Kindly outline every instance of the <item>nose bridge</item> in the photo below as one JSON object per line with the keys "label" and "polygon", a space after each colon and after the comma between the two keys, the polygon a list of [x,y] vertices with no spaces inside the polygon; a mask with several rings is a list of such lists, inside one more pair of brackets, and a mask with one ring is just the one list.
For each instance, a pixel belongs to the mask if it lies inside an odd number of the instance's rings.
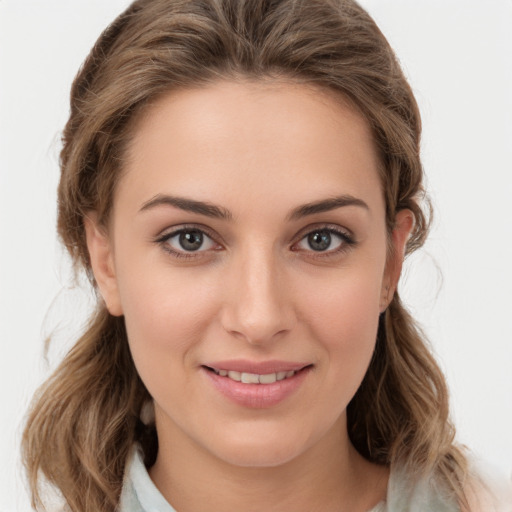
{"label": "nose bridge", "polygon": [[277,334],[282,333],[290,329],[292,324],[291,305],[284,286],[285,276],[278,257],[272,249],[262,244],[253,243],[238,254],[236,261],[232,262],[225,306],[225,327],[228,331],[243,336],[249,343],[260,344],[273,339]]}

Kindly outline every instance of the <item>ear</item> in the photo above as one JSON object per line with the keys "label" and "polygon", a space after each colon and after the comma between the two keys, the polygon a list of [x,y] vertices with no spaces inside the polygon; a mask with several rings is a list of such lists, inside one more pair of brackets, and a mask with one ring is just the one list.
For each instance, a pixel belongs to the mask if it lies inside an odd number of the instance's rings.
{"label": "ear", "polygon": [[401,272],[405,253],[406,245],[414,225],[414,214],[409,210],[405,209],[400,211],[396,214],[395,225],[391,234],[391,248],[386,265],[382,286],[381,295],[380,312],[384,312],[392,300],[397,287]]}
{"label": "ear", "polygon": [[97,286],[110,314],[114,316],[121,316],[123,313],[117,283],[114,264],[114,257],[112,244],[110,239],[107,234],[105,229],[98,225],[96,212],[90,212],[84,221],[87,245],[93,272]]}

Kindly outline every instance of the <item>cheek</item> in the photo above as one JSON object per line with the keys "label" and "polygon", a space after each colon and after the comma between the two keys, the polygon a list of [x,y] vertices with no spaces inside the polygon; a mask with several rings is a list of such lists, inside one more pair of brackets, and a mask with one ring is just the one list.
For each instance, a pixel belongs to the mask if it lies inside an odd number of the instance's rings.
{"label": "cheek", "polygon": [[200,401],[193,379],[198,362],[197,349],[216,313],[216,304],[207,283],[203,282],[201,286],[185,272],[162,272],[161,266],[157,276],[152,275],[154,271],[141,272],[135,279],[133,273],[123,283],[121,295],[130,350],[138,373],[156,404],[161,405],[177,424],[190,413],[190,404]]}
{"label": "cheek", "polygon": [[124,314],[129,343],[136,366],[143,379],[145,374],[157,373],[161,370],[168,377],[168,372],[182,364],[194,364],[194,348],[216,314],[216,301],[207,280],[191,276],[189,272],[169,268],[164,272],[161,265],[139,266],[139,272],[134,272],[134,267],[125,267],[131,272],[123,272],[123,266],[118,270],[120,296]]}
{"label": "cheek", "polygon": [[339,383],[343,380],[344,388],[348,395],[355,393],[366,371],[374,350],[379,319],[380,287],[380,280],[374,277],[372,272],[363,273],[347,278],[333,279],[330,285],[309,295],[307,305],[309,324],[313,336],[320,341],[328,355],[331,378]]}
{"label": "cheek", "polygon": [[349,339],[360,333],[363,337],[367,327],[373,331],[372,320],[377,321],[380,312],[381,282],[382,278],[380,272],[363,270],[358,272],[340,272],[338,276],[333,276],[328,280],[324,280],[321,286],[311,285],[308,289],[312,290],[307,294],[302,294],[306,299],[304,308],[310,311],[312,319],[318,319],[317,326],[327,332],[345,332],[352,335],[345,337]]}

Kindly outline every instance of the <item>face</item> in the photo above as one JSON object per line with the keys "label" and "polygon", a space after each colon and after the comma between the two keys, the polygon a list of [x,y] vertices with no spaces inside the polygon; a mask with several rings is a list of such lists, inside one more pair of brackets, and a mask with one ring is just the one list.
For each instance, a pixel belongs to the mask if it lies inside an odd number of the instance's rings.
{"label": "face", "polygon": [[[106,235],[89,220],[87,224],[88,243],[97,281],[111,314],[125,316],[130,348],[138,371],[155,402],[158,435],[242,466],[270,466],[284,463],[329,439],[333,432],[345,432],[345,409],[363,379],[374,349],[379,315],[390,299],[397,277],[397,265],[387,257],[388,237],[385,226],[385,209],[376,153],[369,128],[362,117],[336,97],[304,85],[274,82],[242,83],[220,82],[207,87],[174,92],[159,100],[138,122],[124,172],[116,190],[110,224]],[[400,257],[410,223],[400,223],[391,238]]]}

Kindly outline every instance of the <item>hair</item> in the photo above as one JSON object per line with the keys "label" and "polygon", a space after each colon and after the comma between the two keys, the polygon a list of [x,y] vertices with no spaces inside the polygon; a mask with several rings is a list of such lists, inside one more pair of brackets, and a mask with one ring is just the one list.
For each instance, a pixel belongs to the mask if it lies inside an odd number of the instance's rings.
{"label": "hair", "polygon": [[[58,190],[58,232],[77,269],[84,269],[95,287],[85,237],[84,218],[94,210],[101,225],[107,224],[116,186],[137,119],[154,100],[176,89],[206,85],[219,80],[260,80],[269,78],[295,81],[333,91],[353,105],[367,119],[380,155],[380,173],[386,205],[387,230],[391,233],[398,210],[410,209],[416,221],[405,252],[409,254],[423,244],[429,229],[429,210],[422,183],[423,171],[420,159],[421,124],[418,106],[392,49],[370,16],[353,0],[137,0],[104,31],[79,71],[71,90],[71,114],[64,130],[60,164],[61,178]],[[113,511],[119,500],[126,460],[135,441],[143,445],[147,466],[154,462],[158,447],[155,427],[141,423],[141,409],[151,397],[139,377],[130,354],[123,318],[112,317],[98,296],[98,304],[86,330],[33,400],[23,437],[23,455],[35,509],[44,506],[39,489],[42,478],[59,489],[71,511]],[[386,311],[381,315],[374,354],[363,382],[347,408],[348,428],[352,444],[368,461],[405,468],[416,480],[433,474],[442,489],[465,507],[464,482],[467,469],[464,454],[454,443],[454,429],[449,419],[448,393],[443,375],[430,352],[425,338],[396,295]]]}

